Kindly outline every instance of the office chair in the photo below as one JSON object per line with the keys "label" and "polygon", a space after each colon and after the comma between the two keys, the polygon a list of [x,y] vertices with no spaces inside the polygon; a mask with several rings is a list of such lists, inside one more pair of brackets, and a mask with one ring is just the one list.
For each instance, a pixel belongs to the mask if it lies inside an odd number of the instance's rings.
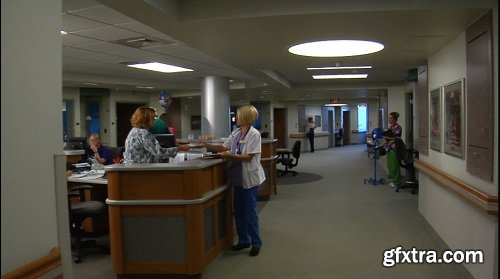
{"label": "office chair", "polygon": [[[292,148],[292,151],[285,154],[288,157],[285,157],[281,158],[280,163],[285,166],[285,170],[279,170],[278,168],[278,176],[281,176],[288,173],[292,173],[294,177],[296,174],[297,176],[297,171],[289,170],[297,166],[300,157],[301,151],[301,141],[297,140],[294,144]],[[291,154],[293,158],[290,157],[290,153]]]}
{"label": "office chair", "polygon": [[395,191],[399,192],[400,189],[411,188],[411,193],[416,195],[418,188],[418,182],[416,178],[415,169],[413,162],[414,158],[418,158],[418,151],[411,149],[407,149],[402,139],[396,137],[395,142],[396,154],[400,167],[405,168],[405,173],[404,180],[402,180],[400,184]]}
{"label": "office chair", "polygon": [[343,128],[340,128],[336,134],[335,135],[335,146],[343,146]]}
{"label": "office chair", "polygon": [[[103,249],[107,252],[109,252],[108,248],[101,247],[97,245],[95,240],[87,240],[83,241],[82,239],[84,231],[83,232],[82,224],[85,219],[89,217],[96,217],[105,213],[106,207],[104,203],[99,201],[85,201],[85,190],[91,190],[95,187],[88,185],[82,185],[78,186],[72,187],[68,193],[68,200],[70,223],[70,230],[74,240],[74,261],[76,263],[81,263],[81,252],[82,248],[90,248],[90,247]],[[75,198],[79,198],[79,202],[71,204],[71,198]]]}

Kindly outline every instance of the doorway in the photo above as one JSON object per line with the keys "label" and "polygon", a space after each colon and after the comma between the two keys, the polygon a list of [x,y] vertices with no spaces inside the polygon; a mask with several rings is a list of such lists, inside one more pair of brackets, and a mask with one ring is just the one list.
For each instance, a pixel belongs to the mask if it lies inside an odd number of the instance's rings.
{"label": "doorway", "polygon": [[286,109],[279,108],[275,108],[273,109],[274,119],[274,129],[273,131],[274,135],[274,139],[277,139],[277,148],[286,148],[287,142],[286,143],[285,121]]}
{"label": "doorway", "polygon": [[125,140],[128,134],[132,127],[130,122],[130,118],[137,108],[141,106],[145,106],[145,103],[116,103],[116,112],[117,118],[116,122],[117,132],[117,147],[121,147],[125,146]]}
{"label": "doorway", "polygon": [[406,118],[405,125],[406,135],[405,133],[406,144],[407,148],[413,148],[413,128],[414,130],[413,123],[414,114],[413,99],[413,94],[412,92],[405,94],[405,102],[406,106],[405,110]]}
{"label": "doorway", "polygon": [[350,144],[351,127],[350,118],[350,111],[342,111],[342,117],[343,139],[343,144],[346,145]]}

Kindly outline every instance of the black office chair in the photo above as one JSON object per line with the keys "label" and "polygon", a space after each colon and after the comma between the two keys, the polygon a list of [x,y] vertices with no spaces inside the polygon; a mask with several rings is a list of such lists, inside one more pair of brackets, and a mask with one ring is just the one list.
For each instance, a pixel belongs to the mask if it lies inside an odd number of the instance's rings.
{"label": "black office chair", "polygon": [[335,145],[336,147],[341,146],[343,146],[343,128],[340,128],[336,134],[335,132]]}
{"label": "black office chair", "polygon": [[[109,253],[109,248],[98,246],[95,240],[89,239],[84,241],[82,240],[84,232],[82,226],[84,220],[89,217],[96,217],[105,213],[106,207],[104,203],[99,201],[85,201],[85,190],[91,190],[95,187],[88,185],[73,186],[68,193],[68,200],[70,223],[70,229],[74,240],[72,244],[74,248],[74,263],[81,263],[81,252],[82,248],[97,248],[103,250],[107,253]],[[79,202],[71,204],[71,199],[75,197],[79,199]]]}
{"label": "black office chair", "polygon": [[405,168],[405,173],[404,180],[401,181],[400,185],[396,187],[396,192],[399,192],[400,189],[411,188],[411,193],[416,194],[418,190],[418,181],[416,178],[416,174],[414,164],[413,165],[414,158],[418,158],[418,151],[411,149],[407,149],[405,144],[402,139],[396,137],[395,142],[396,154],[400,167]]}
{"label": "black office chair", "polygon": [[[297,172],[293,170],[290,170],[298,165],[299,157],[300,159],[301,149],[301,141],[297,140],[294,144],[292,148],[292,151],[287,153],[281,158],[280,163],[285,166],[285,170],[279,170],[278,168],[278,176],[281,176],[292,172],[293,176],[297,175]],[[291,153],[292,157],[289,157]]]}

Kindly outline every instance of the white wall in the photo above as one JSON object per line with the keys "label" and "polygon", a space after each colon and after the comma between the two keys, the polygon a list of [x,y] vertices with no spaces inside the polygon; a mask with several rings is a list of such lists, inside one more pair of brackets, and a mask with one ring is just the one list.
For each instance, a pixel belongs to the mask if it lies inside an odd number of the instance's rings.
{"label": "white wall", "polygon": [[[475,278],[497,278],[498,270],[498,219],[484,213],[468,203],[454,193],[448,190],[423,174],[419,174],[420,189],[419,196],[419,210],[426,219],[449,246],[452,249],[481,249],[485,255],[485,264],[469,264],[465,266]],[[437,87],[466,77],[466,64],[465,31],[428,60],[429,86],[431,90]],[[490,182],[482,180],[471,175],[466,170],[466,158],[459,158],[429,149],[429,156],[420,155],[420,159],[447,173],[464,181],[492,195],[498,195],[498,172],[494,172],[494,181]],[[494,87],[495,95],[494,103],[495,129],[498,130],[498,62],[495,58],[494,73],[495,83]],[[496,9],[494,15],[494,52],[493,57],[498,57],[498,14]],[[494,151],[495,157],[494,169],[498,169],[498,131],[495,130]],[[465,125],[473,125],[472,122]]]}
{"label": "white wall", "polygon": [[81,114],[80,109],[81,105],[80,104],[80,95],[79,88],[63,88],[63,99],[65,100],[72,101],[73,103],[73,111],[74,109],[72,120],[73,118],[73,122],[72,125],[73,131],[72,131],[74,136],[81,136],[81,132],[80,117]]}
{"label": "white wall", "polygon": [[[56,181],[55,172],[64,169],[64,161],[55,164],[54,154],[62,155],[62,115],[61,111],[62,93],[62,57],[60,32],[61,24],[61,1],[56,0],[50,1],[25,0],[23,1],[1,1],[1,32],[2,77],[1,90],[1,173],[1,270],[3,274],[48,254],[52,247],[62,247],[58,238],[58,214],[56,204]],[[68,250],[63,249],[63,263],[70,269],[72,264],[68,260]],[[65,241],[69,244],[69,237],[67,233]],[[64,278],[72,278],[71,274],[66,274]]]}
{"label": "white wall", "polygon": [[[405,86],[396,86],[392,87],[388,87],[388,99],[387,118],[389,113],[394,111],[399,113],[400,115],[397,121],[397,123],[401,125],[403,130],[401,137],[406,143],[405,133],[406,134],[404,125],[406,121],[405,102]],[[389,121],[386,119],[386,124]]]}
{"label": "white wall", "polygon": [[201,116],[201,98],[196,98],[190,99],[186,98],[182,98],[181,101],[181,138],[187,139],[190,133],[194,135],[196,140],[201,134],[201,129],[195,130],[191,130],[191,116]]}

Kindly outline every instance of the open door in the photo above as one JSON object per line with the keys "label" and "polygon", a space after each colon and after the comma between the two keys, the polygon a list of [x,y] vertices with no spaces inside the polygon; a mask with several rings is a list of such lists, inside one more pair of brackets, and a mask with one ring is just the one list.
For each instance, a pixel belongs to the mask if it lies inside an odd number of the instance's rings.
{"label": "open door", "polygon": [[278,139],[277,144],[277,148],[286,148],[287,142],[285,126],[285,121],[286,109],[280,108],[275,108],[273,109],[274,119],[274,139]]}
{"label": "open door", "polygon": [[349,145],[350,143],[351,128],[350,121],[350,111],[342,111],[342,115],[343,121],[342,120],[343,126],[343,132],[344,130],[343,137],[343,144],[345,145]]}

